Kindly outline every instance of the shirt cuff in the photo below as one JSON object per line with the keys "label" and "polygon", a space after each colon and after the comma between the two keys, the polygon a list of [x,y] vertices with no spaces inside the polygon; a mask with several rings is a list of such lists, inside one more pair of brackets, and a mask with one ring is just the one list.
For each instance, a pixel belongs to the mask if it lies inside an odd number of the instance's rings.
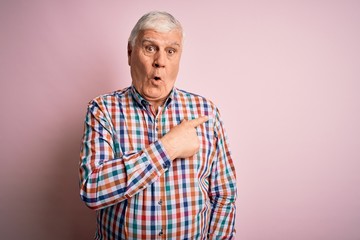
{"label": "shirt cuff", "polygon": [[157,141],[150,145],[146,152],[151,163],[155,168],[158,176],[159,176],[169,169],[171,165],[171,160],[164,147],[161,141],[157,139]]}

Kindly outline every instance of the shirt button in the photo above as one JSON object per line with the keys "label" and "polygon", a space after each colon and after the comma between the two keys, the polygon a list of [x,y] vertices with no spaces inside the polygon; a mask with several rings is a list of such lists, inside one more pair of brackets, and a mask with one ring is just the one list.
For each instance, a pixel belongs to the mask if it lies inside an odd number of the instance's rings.
{"label": "shirt button", "polygon": [[161,236],[163,235],[163,230],[161,229],[158,235]]}
{"label": "shirt button", "polygon": [[162,205],[162,200],[159,200],[158,203],[160,205]]}

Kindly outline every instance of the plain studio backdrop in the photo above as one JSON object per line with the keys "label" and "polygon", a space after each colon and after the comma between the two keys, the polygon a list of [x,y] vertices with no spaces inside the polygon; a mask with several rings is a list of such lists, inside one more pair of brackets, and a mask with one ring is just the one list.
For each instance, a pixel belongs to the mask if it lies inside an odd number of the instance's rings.
{"label": "plain studio backdrop", "polygon": [[95,229],[95,213],[84,206],[79,197],[78,178],[79,149],[87,103],[98,95],[128,86],[131,82],[126,54],[127,39],[134,24],[141,15],[151,10],[167,10],[181,21],[186,33],[185,44],[177,86],[211,99],[220,109],[227,131],[238,178],[238,193],[236,222],[237,240],[360,240],[360,1],[340,0],[322,1],[318,0],[190,1],[37,1],[15,0],[0,2],[0,72],[1,106],[0,225],[0,239],[68,239],[92,239]]}

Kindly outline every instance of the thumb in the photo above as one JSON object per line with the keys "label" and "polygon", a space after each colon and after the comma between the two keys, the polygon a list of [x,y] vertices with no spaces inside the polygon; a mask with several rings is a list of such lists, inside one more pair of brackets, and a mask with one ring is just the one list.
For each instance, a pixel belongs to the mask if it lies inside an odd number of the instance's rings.
{"label": "thumb", "polygon": [[206,120],[207,122],[209,118],[206,116],[201,116],[201,117],[194,119],[188,121],[188,124],[193,127],[195,128],[196,127],[206,122]]}

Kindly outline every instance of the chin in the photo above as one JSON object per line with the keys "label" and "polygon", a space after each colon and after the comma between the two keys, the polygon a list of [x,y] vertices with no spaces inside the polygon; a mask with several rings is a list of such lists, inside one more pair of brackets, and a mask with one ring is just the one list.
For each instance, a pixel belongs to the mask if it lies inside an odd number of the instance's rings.
{"label": "chin", "polygon": [[154,100],[161,99],[163,95],[161,93],[157,93],[157,92],[152,91],[150,92],[145,92],[144,97],[150,100]]}

